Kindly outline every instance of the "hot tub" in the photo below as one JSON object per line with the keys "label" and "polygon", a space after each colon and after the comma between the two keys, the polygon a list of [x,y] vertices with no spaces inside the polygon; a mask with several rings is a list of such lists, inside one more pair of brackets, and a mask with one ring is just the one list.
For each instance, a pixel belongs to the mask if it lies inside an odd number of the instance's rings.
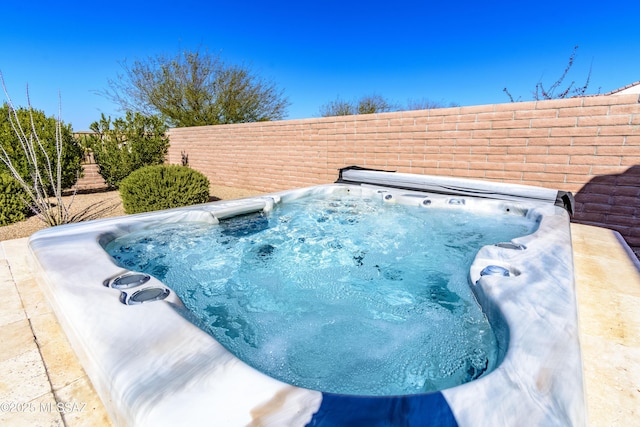
{"label": "hot tub", "polygon": [[[574,288],[569,219],[572,198],[568,194],[542,188],[347,168],[341,171],[338,183],[242,199],[57,227],[37,232],[30,240],[30,246],[40,268],[39,278],[62,326],[115,425],[315,425],[451,425],[474,426],[517,425],[585,425],[586,419]],[[422,210],[479,211],[498,217],[505,215],[525,216],[536,222],[535,232],[512,239],[485,245],[475,255],[468,271],[468,285],[491,326],[498,347],[491,371],[474,373],[462,384],[422,393],[379,396],[335,393],[292,385],[264,374],[237,358],[207,332],[173,289],[153,274],[122,268],[104,249],[117,239],[147,229],[159,229],[175,223],[209,224],[215,229],[228,219],[259,211],[268,217],[278,207],[306,197],[340,197],[344,194],[382,205],[400,205]]]}

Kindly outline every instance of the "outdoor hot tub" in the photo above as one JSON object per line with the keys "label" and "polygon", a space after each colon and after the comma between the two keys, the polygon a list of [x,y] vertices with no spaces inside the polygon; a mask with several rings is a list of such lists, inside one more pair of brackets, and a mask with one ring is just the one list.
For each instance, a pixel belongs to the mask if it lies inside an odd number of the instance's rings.
{"label": "outdoor hot tub", "polygon": [[426,425],[494,426],[499,425],[578,426],[586,423],[569,220],[572,195],[543,188],[462,179],[383,172],[352,167],[341,170],[337,183],[241,199],[56,227],[33,234],[29,243],[39,268],[39,281],[83,366],[115,425],[325,426]]}

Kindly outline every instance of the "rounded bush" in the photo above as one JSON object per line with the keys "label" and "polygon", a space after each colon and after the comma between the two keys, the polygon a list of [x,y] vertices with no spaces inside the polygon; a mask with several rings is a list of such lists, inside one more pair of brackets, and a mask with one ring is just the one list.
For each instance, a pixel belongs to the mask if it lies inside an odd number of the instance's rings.
{"label": "rounded bush", "polygon": [[131,214],[172,208],[207,202],[209,201],[209,181],[203,174],[188,167],[175,165],[157,165],[144,167],[134,171],[120,183],[120,192],[125,212]]}
{"label": "rounded bush", "polygon": [[0,226],[8,225],[26,219],[27,215],[29,211],[23,200],[26,196],[24,191],[15,179],[7,173],[0,173]]}

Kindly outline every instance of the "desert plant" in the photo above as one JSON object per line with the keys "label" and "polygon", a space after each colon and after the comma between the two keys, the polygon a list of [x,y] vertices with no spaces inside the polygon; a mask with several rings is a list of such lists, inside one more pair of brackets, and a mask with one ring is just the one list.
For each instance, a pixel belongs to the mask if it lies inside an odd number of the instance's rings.
{"label": "desert plant", "polygon": [[24,202],[27,196],[23,189],[21,188],[19,183],[8,173],[0,173],[0,226],[8,225],[25,219],[28,213],[28,207]]}
{"label": "desert plant", "polygon": [[159,210],[207,202],[209,198],[209,180],[201,173],[188,167],[176,165],[157,165],[144,167],[133,172],[121,182],[120,192],[125,212],[129,214]]}
{"label": "desert plant", "polygon": [[[65,189],[74,185],[82,171],[82,149],[73,135],[70,126],[62,123],[51,117],[47,117],[43,111],[27,108],[14,108],[5,102],[0,108],[0,143],[6,156],[6,160],[10,160],[17,173],[26,181],[32,181],[34,172],[33,168],[38,167],[46,195],[53,195],[58,176],[55,172],[51,178],[45,169],[49,166],[48,161],[55,161],[59,159],[59,175],[61,187]],[[0,169],[10,173],[9,168],[4,160],[0,165]],[[28,150],[28,142],[33,144],[33,150]],[[58,153],[58,142],[60,146],[60,153]]]}
{"label": "desert plant", "polygon": [[[0,140],[0,160],[8,172],[15,180],[26,195],[24,202],[42,221],[51,226],[71,222],[72,218],[69,211],[73,197],[67,206],[63,199],[66,166],[69,164],[66,155],[80,148],[65,136],[70,132],[70,127],[64,126],[60,118],[42,123],[39,119],[42,115],[31,107],[27,90],[27,100],[28,108],[19,111],[14,107],[6,89],[3,77],[0,72],[0,79],[7,101],[5,107],[8,114],[8,123],[17,139]],[[68,182],[76,182],[80,169],[78,158],[75,180],[70,178]],[[50,125],[54,130],[52,135]]]}
{"label": "desert plant", "polygon": [[177,127],[237,123],[276,120],[284,118],[289,101],[275,84],[263,78],[246,66],[225,64],[218,55],[197,50],[180,52],[174,56],[159,56],[134,61],[132,65],[121,63],[124,73],[108,81],[109,89],[100,93],[116,103],[125,111],[134,110],[148,116],[159,114],[166,119],[168,124]]}
{"label": "desert plant", "polygon": [[89,145],[92,150],[101,175],[107,184],[113,187],[118,188],[122,180],[135,170],[145,166],[158,165],[163,163],[167,154],[169,143],[164,122],[157,116],[146,117],[139,113],[127,112],[125,118],[118,118],[112,121],[110,117],[101,116],[101,120],[91,124],[90,128],[94,133],[88,136]]}

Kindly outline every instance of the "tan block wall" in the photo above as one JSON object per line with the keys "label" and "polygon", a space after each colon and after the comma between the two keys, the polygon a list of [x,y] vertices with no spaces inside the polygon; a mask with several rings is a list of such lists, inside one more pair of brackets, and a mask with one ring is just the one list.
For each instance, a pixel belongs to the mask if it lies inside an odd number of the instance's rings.
{"label": "tan block wall", "polygon": [[107,184],[99,173],[99,166],[95,163],[83,163],[83,175],[72,188],[79,193],[95,192],[108,190],[108,186]]}
{"label": "tan block wall", "polygon": [[334,182],[340,168],[351,165],[401,172],[474,178],[539,186],[574,192],[578,208],[573,221],[598,225],[619,230],[631,246],[640,247],[640,100],[637,94],[612,96],[601,96],[532,102],[514,103],[311,119],[170,129],[169,163],[180,163],[182,151],[187,154],[190,166],[206,174],[213,184],[232,186],[268,192]]}

